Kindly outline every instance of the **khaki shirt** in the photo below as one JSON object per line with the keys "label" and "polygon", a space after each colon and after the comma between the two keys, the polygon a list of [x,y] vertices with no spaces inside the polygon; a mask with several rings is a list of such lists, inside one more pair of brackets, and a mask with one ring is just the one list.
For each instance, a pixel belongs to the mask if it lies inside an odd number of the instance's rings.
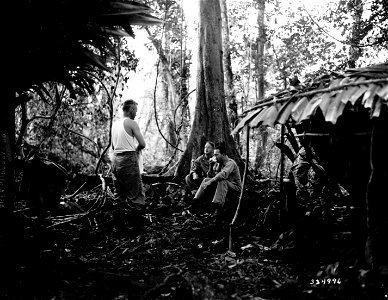
{"label": "khaki shirt", "polygon": [[239,168],[234,160],[227,157],[227,159],[225,163],[221,166],[221,170],[214,176],[213,180],[218,181],[223,180],[227,180],[237,186],[241,189],[242,184],[241,179]]}
{"label": "khaki shirt", "polygon": [[207,158],[205,154],[203,154],[200,156],[192,162],[191,170],[190,171],[190,175],[195,172],[199,177],[203,178],[207,176],[207,172],[209,171],[210,165],[209,159]]}

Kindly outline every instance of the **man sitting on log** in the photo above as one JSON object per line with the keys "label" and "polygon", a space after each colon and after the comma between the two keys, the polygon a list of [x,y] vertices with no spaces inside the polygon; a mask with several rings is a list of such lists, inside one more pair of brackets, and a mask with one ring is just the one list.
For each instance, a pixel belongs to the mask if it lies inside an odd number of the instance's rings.
{"label": "man sitting on log", "polygon": [[209,160],[213,157],[214,149],[215,144],[210,141],[206,141],[204,149],[204,153],[196,159],[192,161],[192,164],[190,172],[186,177],[185,180],[190,190],[194,190],[198,189],[202,181],[207,175],[211,167],[211,164]]}
{"label": "man sitting on log", "polygon": [[227,156],[225,150],[225,146],[222,144],[217,144],[214,149],[214,155],[215,159],[219,165],[218,170],[214,175],[210,172],[208,173],[209,177],[205,178],[202,182],[194,197],[192,206],[189,210],[195,209],[199,203],[209,196],[212,197],[212,204],[214,208],[213,218],[218,217],[220,214],[226,202],[227,194],[231,193],[237,196],[240,192],[242,187],[240,172],[238,167],[235,161]]}

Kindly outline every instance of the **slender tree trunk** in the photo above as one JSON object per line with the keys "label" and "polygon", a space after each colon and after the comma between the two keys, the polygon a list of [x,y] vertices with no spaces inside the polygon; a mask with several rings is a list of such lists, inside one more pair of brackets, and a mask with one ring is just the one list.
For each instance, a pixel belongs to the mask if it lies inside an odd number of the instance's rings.
{"label": "slender tree trunk", "polygon": [[191,54],[190,50],[187,50],[187,45],[186,41],[187,37],[187,26],[183,12],[182,8],[181,11],[180,46],[180,93],[180,121],[177,129],[179,130],[181,139],[181,149],[186,149],[188,141],[188,136],[190,129],[190,116],[188,104],[189,91],[189,87],[190,67]]}
{"label": "slender tree trunk", "polygon": [[[258,27],[257,50],[256,60],[255,62],[257,75],[256,80],[257,100],[260,100],[264,98],[264,76],[265,72],[264,63],[264,52],[266,39],[265,32],[265,22],[264,24],[265,16],[265,0],[257,0],[258,8],[258,17],[257,21]],[[255,168],[259,170],[262,166],[265,159],[268,136],[268,131],[266,126],[259,126],[259,132],[260,138],[257,144],[256,154],[255,161]]]}
{"label": "slender tree trunk", "polygon": [[266,127],[261,125],[258,129],[258,133],[259,137],[258,139],[256,152],[255,163],[255,169],[259,170],[262,167],[265,160],[268,137],[268,131]]}
{"label": "slender tree trunk", "polygon": [[176,104],[176,99],[180,98],[179,97],[178,92],[175,87],[175,83],[176,81],[173,76],[171,72],[168,56],[161,46],[161,42],[154,37],[151,33],[147,27],[146,30],[149,36],[149,38],[152,42],[159,56],[160,61],[162,68],[162,72],[164,75],[169,86],[170,93],[172,98],[171,99],[172,103]]}
{"label": "slender tree trunk", "polygon": [[[169,87],[168,80],[166,76],[165,72],[162,72],[162,79],[161,84],[162,92],[161,90],[162,98],[162,102],[161,100],[162,105],[158,105],[159,107],[159,113],[162,117],[162,125],[163,131],[167,132],[167,133],[166,137],[170,140],[169,133],[169,129],[170,117],[168,107],[169,109]],[[165,153],[167,156],[170,149],[169,150],[169,145],[166,141],[165,144]]]}
{"label": "slender tree trunk", "polygon": [[164,116],[165,116],[164,123],[166,130],[168,140],[170,144],[166,143],[166,153],[169,157],[173,155],[175,149],[169,144],[176,145],[176,140],[175,125],[173,121],[175,107],[176,105],[176,100],[178,96],[178,92],[174,85],[174,81],[176,81],[171,74],[171,51],[170,47],[171,39],[171,34],[169,29],[166,29],[165,33],[164,46],[164,50],[160,49],[160,54],[163,50],[166,62],[163,65],[164,86],[165,91],[164,96],[165,97]]}
{"label": "slender tree trunk", "polygon": [[257,92],[258,99],[264,99],[264,76],[265,72],[264,63],[264,53],[266,38],[264,18],[265,8],[265,0],[257,0],[258,8],[258,17],[257,21],[258,27],[257,50],[256,63],[256,70],[257,74],[256,78]]}
{"label": "slender tree trunk", "polygon": [[224,142],[227,148],[227,154],[237,162],[242,170],[243,163],[237,151],[235,143],[230,134],[225,102],[222,57],[221,22],[220,0],[214,0],[210,1],[204,0],[199,0],[200,7],[198,59],[197,80],[197,87],[196,92],[197,96],[193,124],[187,148],[181,158],[176,171],[176,176],[184,176],[189,170],[191,159],[199,156],[202,152],[203,147],[206,140],[211,140],[215,142]]}
{"label": "slender tree trunk", "polygon": [[[223,57],[223,61],[225,84],[224,82],[226,98],[226,104],[230,110],[230,104],[234,101],[235,103],[235,93],[233,81],[233,75],[231,63],[231,56],[230,47],[229,32],[228,13],[226,0],[221,0],[222,27],[222,39]],[[234,124],[233,120],[233,116],[234,110],[229,111],[229,116],[231,120],[232,124]]]}
{"label": "slender tree trunk", "polygon": [[[237,125],[238,117],[237,108],[238,110],[236,99],[233,79],[233,75],[231,63],[231,56],[229,34],[229,27],[227,5],[227,0],[221,0],[222,29],[222,35],[223,57],[223,61],[225,84],[224,82],[226,97],[226,102],[228,110],[229,123],[232,130]],[[238,146],[240,141],[238,133],[233,136]]]}
{"label": "slender tree trunk", "polygon": [[352,45],[349,50],[349,54],[348,65],[349,68],[355,68],[357,60],[361,57],[363,53],[363,48],[354,46],[359,44],[364,37],[366,32],[363,33],[362,26],[363,2],[362,0],[349,0],[348,4],[348,8],[350,8],[352,12],[353,21],[354,21],[351,32],[350,41]]}
{"label": "slender tree trunk", "polygon": [[241,104],[242,108],[244,105],[244,101],[245,99],[245,104],[247,104],[249,99],[250,93],[250,85],[252,74],[251,62],[252,60],[252,45],[251,41],[247,40],[246,40],[244,44],[245,44],[245,50],[246,48],[245,55],[245,63],[247,67],[248,75],[246,82],[244,80],[242,75],[241,80],[242,87],[243,95],[243,96],[241,100]]}
{"label": "slender tree trunk", "polygon": [[186,50],[183,54],[181,81],[181,108],[181,119],[180,123],[181,129],[180,129],[182,140],[182,149],[186,148],[188,141],[188,136],[190,128],[190,116],[188,106],[188,88],[189,72],[189,68],[188,59],[186,56]]}

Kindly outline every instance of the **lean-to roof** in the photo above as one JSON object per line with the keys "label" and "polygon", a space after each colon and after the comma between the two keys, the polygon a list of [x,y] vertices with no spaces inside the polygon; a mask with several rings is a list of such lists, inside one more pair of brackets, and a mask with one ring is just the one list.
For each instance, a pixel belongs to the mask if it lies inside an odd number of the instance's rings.
{"label": "lean-to roof", "polygon": [[352,109],[356,106],[362,107],[369,110],[371,118],[379,118],[383,106],[388,106],[388,63],[387,63],[354,69],[347,69],[342,73],[334,72],[320,76],[315,79],[305,86],[295,88],[291,88],[272,95],[268,97],[243,113],[243,117],[231,134],[234,134],[240,131],[243,127],[248,126],[253,128],[263,125],[272,126],[289,122],[296,124],[309,119],[320,110],[326,121],[335,124],[340,116],[348,109]]}

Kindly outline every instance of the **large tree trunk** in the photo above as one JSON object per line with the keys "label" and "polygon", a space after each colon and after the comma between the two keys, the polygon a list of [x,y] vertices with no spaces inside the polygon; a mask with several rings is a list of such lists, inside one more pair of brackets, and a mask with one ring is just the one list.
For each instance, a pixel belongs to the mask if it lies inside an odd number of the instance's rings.
{"label": "large tree trunk", "polygon": [[235,143],[230,134],[230,130],[227,117],[224,93],[224,84],[222,58],[221,23],[221,17],[220,4],[219,0],[199,0],[200,9],[198,59],[196,101],[193,124],[187,148],[181,158],[176,172],[176,176],[182,176],[188,173],[190,165],[191,159],[199,156],[203,151],[203,147],[207,139],[216,142],[224,142],[227,148],[227,154],[237,162],[242,170],[243,166],[242,160],[237,151]]}

